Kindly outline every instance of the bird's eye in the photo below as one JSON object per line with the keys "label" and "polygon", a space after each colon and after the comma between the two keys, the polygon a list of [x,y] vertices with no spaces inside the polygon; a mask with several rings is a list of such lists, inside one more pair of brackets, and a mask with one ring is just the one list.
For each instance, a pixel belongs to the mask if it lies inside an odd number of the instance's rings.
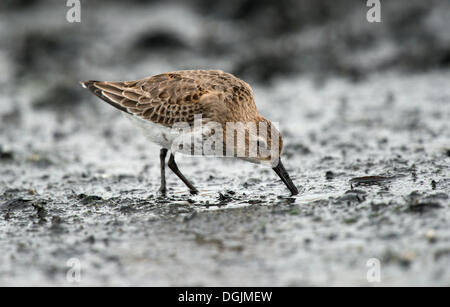
{"label": "bird's eye", "polygon": [[265,141],[261,140],[257,140],[257,144],[258,148],[262,149],[266,149],[267,145]]}

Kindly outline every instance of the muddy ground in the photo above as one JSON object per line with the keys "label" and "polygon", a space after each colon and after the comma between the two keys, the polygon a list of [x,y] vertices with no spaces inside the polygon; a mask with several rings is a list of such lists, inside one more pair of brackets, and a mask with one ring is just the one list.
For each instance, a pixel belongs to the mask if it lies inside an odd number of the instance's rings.
{"label": "muddy ground", "polygon": [[[284,18],[271,18],[269,25],[257,16],[275,9],[268,3],[227,11],[223,5],[205,12],[203,0],[186,7],[179,2],[141,1],[126,7],[115,1],[84,5],[82,24],[67,24],[64,6],[51,1],[11,2],[0,13],[0,79],[0,285],[137,285],[160,286],[292,286],[319,285],[450,285],[450,56],[446,1],[434,1],[434,10],[412,0],[411,9],[416,19],[388,18],[402,11],[400,5],[390,7],[381,26],[365,23],[365,7],[352,6],[351,11],[320,3],[329,10],[322,21],[320,13],[305,25],[284,15],[292,3],[284,0],[276,12]],[[76,81],[88,79],[135,79],[166,71],[191,68],[220,68],[234,73],[252,83],[260,113],[278,124],[284,136],[284,163],[301,193],[293,198],[272,170],[235,160],[178,156],[179,166],[201,192],[193,197],[172,173],[168,173],[168,197],[159,196],[159,148],[149,143],[120,113],[82,89]],[[368,283],[367,274],[374,257],[380,264],[380,283]],[[305,17],[312,14],[304,7],[295,12]]]}

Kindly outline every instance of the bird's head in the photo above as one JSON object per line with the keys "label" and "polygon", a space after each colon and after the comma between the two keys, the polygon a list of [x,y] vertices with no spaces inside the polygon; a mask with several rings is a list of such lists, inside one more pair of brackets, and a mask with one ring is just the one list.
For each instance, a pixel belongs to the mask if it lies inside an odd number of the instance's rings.
{"label": "bird's head", "polygon": [[[245,154],[239,158],[241,158],[247,161],[269,167],[273,169],[285,184],[291,192],[294,195],[298,194],[298,190],[292,181],[289,175],[282,164],[281,157],[283,146],[283,139],[281,134],[274,124],[261,116],[255,123],[256,129],[245,129]],[[239,147],[237,143],[235,143],[235,148]]]}

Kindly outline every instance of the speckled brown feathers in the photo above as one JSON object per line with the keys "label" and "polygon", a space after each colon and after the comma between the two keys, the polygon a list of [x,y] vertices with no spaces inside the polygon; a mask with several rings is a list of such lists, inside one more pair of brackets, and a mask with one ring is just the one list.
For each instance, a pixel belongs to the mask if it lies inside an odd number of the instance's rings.
{"label": "speckled brown feathers", "polygon": [[89,89],[96,95],[113,106],[123,111],[140,117],[149,121],[169,127],[178,122],[186,122],[192,125],[195,114],[201,114],[204,119],[213,120],[221,123],[243,121],[254,121],[260,117],[256,109],[251,88],[247,83],[230,74],[215,70],[187,70],[161,74],[135,81],[112,82],[104,81],[87,81],[82,84]]}

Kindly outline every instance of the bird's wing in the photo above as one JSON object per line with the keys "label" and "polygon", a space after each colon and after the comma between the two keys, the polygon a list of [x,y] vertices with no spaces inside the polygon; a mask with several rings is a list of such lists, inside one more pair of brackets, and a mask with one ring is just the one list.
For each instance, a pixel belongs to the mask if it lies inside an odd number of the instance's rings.
{"label": "bird's wing", "polygon": [[[171,126],[175,123],[180,122],[186,122],[193,125],[195,114],[200,114],[204,117],[210,118],[215,117],[224,112],[222,104],[220,102],[220,93],[207,91],[199,82],[192,78],[187,77],[177,73],[165,73],[141,80],[120,82],[100,81],[89,81],[80,83],[94,93],[98,97],[122,111],[135,115],[149,121],[166,126]],[[219,111],[214,109],[219,107]]]}

